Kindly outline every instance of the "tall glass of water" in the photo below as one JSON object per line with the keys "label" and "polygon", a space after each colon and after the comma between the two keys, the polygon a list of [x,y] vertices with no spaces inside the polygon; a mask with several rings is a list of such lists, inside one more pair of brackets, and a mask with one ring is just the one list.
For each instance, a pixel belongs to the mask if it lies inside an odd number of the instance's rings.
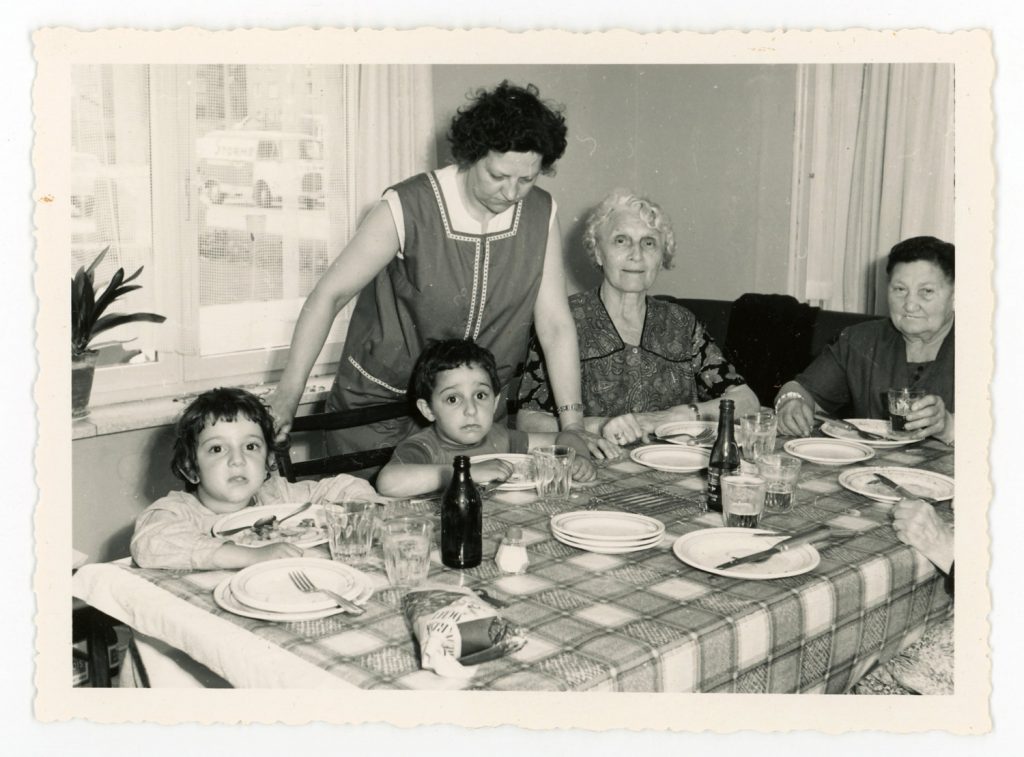
{"label": "tall glass of water", "polygon": [[774,410],[763,408],[757,412],[741,416],[740,421],[741,472],[747,474],[752,475],[757,473],[757,460],[763,455],[773,452],[776,443],[777,427],[777,419]]}
{"label": "tall glass of water", "polygon": [[394,586],[410,587],[418,585],[424,581],[429,571],[430,555],[433,537],[433,526],[430,518],[418,516],[410,516],[391,519],[384,522],[382,530],[382,540],[385,568],[390,584]]}

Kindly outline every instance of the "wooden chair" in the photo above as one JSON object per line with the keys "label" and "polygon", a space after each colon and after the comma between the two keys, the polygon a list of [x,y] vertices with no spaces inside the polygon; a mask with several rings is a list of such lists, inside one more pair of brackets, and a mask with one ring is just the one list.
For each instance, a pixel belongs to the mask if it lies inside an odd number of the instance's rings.
{"label": "wooden chair", "polygon": [[[325,455],[301,461],[291,460],[290,440],[275,452],[281,475],[291,482],[301,478],[313,477],[320,478],[333,475],[378,468],[387,463],[395,447],[389,447],[358,451],[337,455]],[[410,405],[404,401],[350,410],[312,414],[294,417],[291,433],[298,433],[334,430],[359,427],[383,421],[413,416]]]}

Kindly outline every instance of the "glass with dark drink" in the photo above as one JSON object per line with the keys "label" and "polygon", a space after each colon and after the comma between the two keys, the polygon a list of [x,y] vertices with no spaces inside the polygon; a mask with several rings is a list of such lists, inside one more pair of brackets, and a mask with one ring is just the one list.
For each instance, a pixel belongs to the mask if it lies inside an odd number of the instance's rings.
{"label": "glass with dark drink", "polygon": [[910,413],[913,403],[923,398],[927,394],[923,389],[903,388],[893,388],[888,390],[888,408],[890,416],[891,429],[894,434],[906,434],[906,416]]}

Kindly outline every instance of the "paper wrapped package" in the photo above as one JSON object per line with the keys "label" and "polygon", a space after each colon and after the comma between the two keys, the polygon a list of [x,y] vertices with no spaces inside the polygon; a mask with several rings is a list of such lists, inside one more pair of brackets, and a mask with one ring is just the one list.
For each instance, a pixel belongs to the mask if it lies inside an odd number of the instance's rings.
{"label": "paper wrapped package", "polygon": [[445,677],[470,678],[474,671],[469,666],[498,658],[522,648],[527,640],[522,630],[502,619],[495,608],[472,593],[440,589],[423,589],[410,591],[403,599],[403,609],[419,643],[422,667]]}

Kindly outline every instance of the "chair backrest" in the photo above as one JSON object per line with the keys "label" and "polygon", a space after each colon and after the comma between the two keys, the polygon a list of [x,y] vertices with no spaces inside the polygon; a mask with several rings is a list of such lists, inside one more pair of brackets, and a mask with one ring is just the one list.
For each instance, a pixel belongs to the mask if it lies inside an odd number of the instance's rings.
{"label": "chair backrest", "polygon": [[[325,455],[301,461],[292,461],[290,441],[275,451],[280,472],[288,481],[293,482],[300,478],[313,477],[322,477],[377,468],[387,463],[394,449],[390,447],[362,450],[336,455]],[[412,416],[411,408],[406,401],[349,410],[296,416],[293,421],[291,433],[334,430],[359,427],[383,421]]]}

